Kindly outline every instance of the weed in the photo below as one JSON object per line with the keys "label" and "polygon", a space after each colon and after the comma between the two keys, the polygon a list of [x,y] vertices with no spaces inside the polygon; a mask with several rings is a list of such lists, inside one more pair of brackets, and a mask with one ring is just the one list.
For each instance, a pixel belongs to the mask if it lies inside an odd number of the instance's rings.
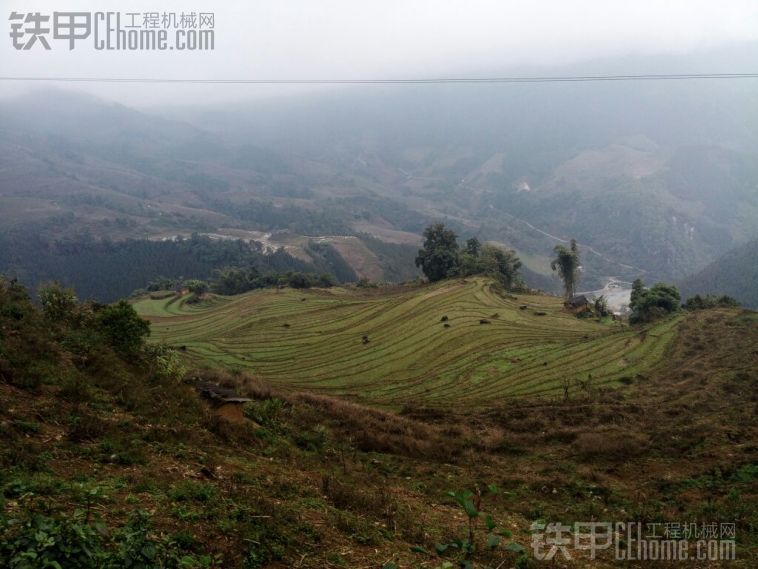
{"label": "weed", "polygon": [[25,434],[38,434],[41,430],[41,426],[39,423],[32,421],[27,421],[18,419],[13,421],[13,426],[20,431]]}
{"label": "weed", "polygon": [[211,484],[204,483],[188,480],[172,487],[168,494],[171,499],[175,501],[184,501],[207,502],[211,501],[217,494],[216,488]]}
{"label": "weed", "polygon": [[[467,530],[465,535],[448,542],[435,544],[434,548],[437,555],[442,556],[450,553],[454,553],[463,569],[473,569],[472,559],[476,553],[482,550],[494,551],[500,547],[504,537],[509,538],[512,532],[499,528],[491,515],[485,514],[481,511],[482,499],[483,495],[500,493],[495,485],[489,485],[483,491],[479,488],[474,491],[465,490],[448,492],[448,494],[465,514],[467,522]],[[519,543],[511,542],[505,548],[508,552],[517,553],[522,553],[526,550]],[[420,553],[430,554],[423,548],[418,546],[415,550]],[[482,533],[483,545],[479,545],[478,536]],[[478,523],[483,519],[484,529]]]}

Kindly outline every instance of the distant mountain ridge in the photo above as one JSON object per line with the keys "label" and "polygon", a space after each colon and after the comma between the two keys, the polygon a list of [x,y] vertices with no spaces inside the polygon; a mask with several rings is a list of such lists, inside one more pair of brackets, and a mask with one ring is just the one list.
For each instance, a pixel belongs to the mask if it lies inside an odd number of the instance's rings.
{"label": "distant mountain ridge", "polygon": [[758,309],[758,238],[734,249],[718,259],[697,273],[681,281],[679,285],[684,298],[697,294],[707,294],[728,295],[735,298],[747,307]]}
{"label": "distant mountain ridge", "polygon": [[[681,281],[746,241],[758,238],[758,81],[618,82],[532,85],[426,85],[341,89],[315,95],[152,115],[75,93],[48,91],[0,104],[0,233],[23,230],[53,240],[86,234],[115,240],[240,232],[273,234],[271,241],[299,251],[308,239],[337,238],[337,246],[359,276],[397,280],[417,276],[412,260],[425,225],[442,220],[464,239],[473,237],[517,250],[524,263],[528,283],[555,292],[559,287],[548,266],[554,245],[576,238],[582,252],[582,289],[600,289],[609,278]],[[734,46],[713,56],[647,57],[632,62],[617,58],[583,70],[601,76],[613,68],[652,73],[734,67],[758,52],[758,45]],[[580,68],[552,69],[552,75],[580,73]]]}

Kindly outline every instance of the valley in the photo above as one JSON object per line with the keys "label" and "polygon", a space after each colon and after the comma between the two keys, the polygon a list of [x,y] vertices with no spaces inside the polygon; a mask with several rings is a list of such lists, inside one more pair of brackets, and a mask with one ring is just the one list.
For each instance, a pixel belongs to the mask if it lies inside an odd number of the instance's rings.
{"label": "valley", "polygon": [[[280,246],[303,262],[323,266],[306,248],[314,238],[334,247],[355,278],[402,283],[419,275],[413,261],[424,226],[442,220],[464,239],[472,237],[515,250],[522,260],[525,281],[533,288],[557,294],[561,287],[546,262],[554,246],[576,238],[583,251],[582,291],[601,290],[610,274],[621,281],[681,282],[758,236],[758,206],[755,113],[755,83],[745,82],[724,90],[721,85],[680,83],[663,89],[641,84],[565,85],[557,99],[549,86],[531,85],[509,88],[488,86],[392,87],[370,94],[351,88],[310,97],[240,103],[221,109],[202,107],[137,109],[71,91],[39,90],[0,106],[0,207],[9,214],[0,217],[0,271],[30,279],[30,286],[56,279],[96,293],[100,299],[112,299],[108,288],[90,280],[73,281],[63,270],[33,271],[9,251],[35,242],[38,255],[60,241],[158,239],[195,234],[253,239],[265,250]],[[165,277],[208,278],[211,272],[191,273],[187,267]],[[753,298],[747,282],[733,287],[741,301]],[[664,68],[668,59],[642,58],[638,65]],[[712,57],[729,61],[729,50]],[[739,52],[758,52],[752,43]]]}
{"label": "valley", "polygon": [[[755,0],[640,2],[475,0],[223,2],[201,6],[130,6],[103,20],[103,2],[77,0],[76,12],[44,12],[11,0],[0,65],[0,569],[756,569],[758,563],[758,13]],[[129,37],[215,38],[211,44],[102,49],[98,37],[112,16],[129,24]]]}

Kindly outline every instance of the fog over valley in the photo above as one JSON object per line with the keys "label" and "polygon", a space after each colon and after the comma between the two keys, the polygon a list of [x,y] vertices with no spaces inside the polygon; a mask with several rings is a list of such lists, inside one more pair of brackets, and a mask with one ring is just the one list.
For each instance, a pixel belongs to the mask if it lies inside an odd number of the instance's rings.
{"label": "fog over valley", "polygon": [[756,0],[224,0],[208,4],[182,1],[5,0],[0,43],[0,568],[19,569],[486,569],[703,567],[758,568],[758,6]]}

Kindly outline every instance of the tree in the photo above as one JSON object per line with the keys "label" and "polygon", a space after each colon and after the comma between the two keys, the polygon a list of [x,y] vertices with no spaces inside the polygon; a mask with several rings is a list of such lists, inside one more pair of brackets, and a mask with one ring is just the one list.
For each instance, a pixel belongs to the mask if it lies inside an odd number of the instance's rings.
{"label": "tree", "polygon": [[457,267],[459,259],[459,248],[454,231],[445,228],[444,224],[436,223],[426,228],[423,235],[425,239],[423,247],[419,251],[415,261],[416,266],[421,268],[423,272],[430,282],[435,282],[451,276]]}
{"label": "tree", "polygon": [[258,271],[254,268],[227,267],[216,271],[215,275],[212,281],[212,290],[218,294],[227,295],[234,295],[243,293],[256,288],[256,282],[260,275]]}
{"label": "tree", "polygon": [[645,291],[643,280],[639,278],[633,281],[629,307],[633,312],[640,301]]}
{"label": "tree", "polygon": [[313,284],[309,276],[303,273],[298,272],[288,273],[287,284],[292,288],[299,289],[303,289],[308,288]]}
{"label": "tree", "polygon": [[699,310],[720,307],[734,308],[739,306],[739,302],[735,299],[727,295],[718,296],[709,294],[704,296],[697,294],[695,296],[688,298],[688,299],[683,306],[686,310]]}
{"label": "tree", "polygon": [[99,308],[96,314],[96,320],[100,331],[105,337],[109,344],[119,353],[126,356],[134,355],[140,351],[144,345],[145,340],[150,333],[149,322],[141,318],[130,304],[125,299],[116,303]]}
{"label": "tree", "polygon": [[609,315],[609,311],[607,299],[604,295],[600,295],[594,302],[594,310],[595,314],[599,317],[605,317]]}
{"label": "tree", "polygon": [[664,283],[655,283],[643,296],[641,302],[641,308],[644,308],[653,306],[661,309],[668,313],[675,312],[680,309],[680,303],[681,299],[680,294],[676,286]]}
{"label": "tree", "polygon": [[318,287],[325,288],[330,288],[336,285],[335,278],[331,275],[327,273],[322,273],[318,278],[316,283]]}
{"label": "tree", "polygon": [[482,246],[480,241],[475,237],[474,237],[467,240],[466,243],[465,252],[471,256],[475,258],[479,256],[480,252]]}
{"label": "tree", "polygon": [[207,293],[210,287],[205,281],[194,279],[185,282],[185,287],[192,293],[198,297],[200,297]]}
{"label": "tree", "polygon": [[481,260],[479,257],[475,257],[464,251],[459,254],[458,258],[458,262],[453,272],[454,276],[466,277],[482,273]]}
{"label": "tree", "polygon": [[481,249],[479,264],[479,272],[492,277],[499,281],[506,289],[510,289],[519,279],[519,270],[522,265],[520,259],[516,256],[515,251],[503,249],[493,245],[484,245]]}
{"label": "tree", "polygon": [[679,311],[681,299],[679,291],[676,286],[664,283],[657,283],[648,289],[644,289],[636,295],[630,318],[630,323],[637,323],[650,322],[666,315]]}
{"label": "tree", "polygon": [[551,269],[558,272],[559,276],[563,282],[565,291],[564,295],[567,300],[574,295],[576,286],[579,278],[580,260],[578,247],[576,241],[572,239],[569,249],[561,245],[555,246],[554,251],[556,256],[551,263]]}
{"label": "tree", "polygon": [[72,288],[65,288],[57,283],[52,283],[39,288],[38,293],[44,316],[50,321],[61,324],[64,323],[72,324],[79,319],[80,311],[80,305],[75,293]]}

